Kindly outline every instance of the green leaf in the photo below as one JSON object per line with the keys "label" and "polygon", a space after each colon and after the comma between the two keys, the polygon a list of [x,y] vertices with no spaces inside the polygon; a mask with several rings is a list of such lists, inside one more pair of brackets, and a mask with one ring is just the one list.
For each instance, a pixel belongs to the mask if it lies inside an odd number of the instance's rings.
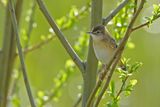
{"label": "green leaf", "polygon": [[130,83],[133,87],[134,86],[137,84],[137,80],[136,79],[132,79],[131,81],[130,79]]}
{"label": "green leaf", "polygon": [[124,90],[125,91],[125,95],[128,96],[132,93],[131,92],[136,84],[137,84],[137,80],[135,79],[133,79],[129,81],[129,83]]}
{"label": "green leaf", "polygon": [[44,94],[45,95],[43,91],[38,91],[37,96],[38,94],[38,98],[43,98]]}
{"label": "green leaf", "polygon": [[75,66],[74,62],[70,59],[66,61],[65,68],[75,67],[73,66]]}
{"label": "green leaf", "polygon": [[109,86],[109,91],[108,92],[110,96],[114,98],[115,96],[115,85],[114,81],[111,81],[110,85]]}
{"label": "green leaf", "polygon": [[13,96],[12,97],[12,103],[14,107],[20,107],[21,105],[20,99],[15,95]]}
{"label": "green leaf", "polygon": [[140,67],[144,64],[141,62],[137,62],[135,63],[131,66],[131,67],[129,72],[132,73],[133,72],[137,72],[139,67]]}
{"label": "green leaf", "polygon": [[108,102],[107,105],[107,107],[119,107],[117,102]]}

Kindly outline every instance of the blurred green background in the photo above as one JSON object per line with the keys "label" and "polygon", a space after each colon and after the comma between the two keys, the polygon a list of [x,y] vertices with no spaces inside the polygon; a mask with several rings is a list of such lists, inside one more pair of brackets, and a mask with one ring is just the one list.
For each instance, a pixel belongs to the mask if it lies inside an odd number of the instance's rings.
{"label": "blurred green background", "polygon": [[[135,88],[130,97],[125,97],[121,99],[121,107],[159,107],[160,103],[159,101],[160,97],[160,83],[159,85],[160,77],[160,19],[153,23],[153,25],[149,28],[146,27],[141,29],[134,32],[131,37],[132,41],[135,45],[135,49],[126,49],[124,55],[128,58],[132,58],[131,62],[132,61],[139,61],[143,62],[143,66],[141,67],[140,72],[133,76],[139,81]],[[51,90],[54,85],[53,80],[56,75],[60,72],[60,70],[64,69],[65,61],[70,58],[60,43],[56,36],[53,40],[39,49],[29,53],[26,56],[26,63],[29,77],[32,87],[33,92],[36,97],[37,91],[44,91]],[[77,98],[77,94],[81,92],[78,86],[82,84],[82,78],[80,72],[76,71],[69,78],[65,84],[64,88],[61,89],[61,94],[57,101],[55,98],[53,102],[47,105],[47,107],[70,107],[75,102]],[[67,14],[73,5],[79,8],[80,8],[89,2],[89,0],[44,0],[50,12],[55,19],[59,18]],[[32,32],[31,37],[30,45],[34,44],[41,41],[41,36],[48,36],[50,27],[42,14],[37,5],[35,16],[35,27]],[[80,35],[81,31],[88,31],[90,28],[90,14],[87,14],[87,16],[77,21],[75,25],[70,29],[64,31],[64,33],[71,44],[73,45],[77,39]],[[31,9],[32,0],[24,0],[23,9],[20,26],[22,34],[28,27],[27,17],[30,7]],[[152,4],[157,4],[160,2],[157,0],[148,0],[143,10],[136,23],[137,25],[144,22],[144,16],[151,16]],[[24,98],[20,100],[22,105],[29,105],[28,99],[22,77],[21,78],[20,82],[17,83],[20,87],[19,95]],[[110,11],[116,7],[118,0],[112,1],[108,0],[104,0],[103,15],[104,16],[108,15]],[[0,4],[0,46],[2,46],[2,38],[4,25],[5,11],[4,7]],[[16,67],[19,67],[18,58],[16,61]],[[22,39],[23,42],[23,36]]]}

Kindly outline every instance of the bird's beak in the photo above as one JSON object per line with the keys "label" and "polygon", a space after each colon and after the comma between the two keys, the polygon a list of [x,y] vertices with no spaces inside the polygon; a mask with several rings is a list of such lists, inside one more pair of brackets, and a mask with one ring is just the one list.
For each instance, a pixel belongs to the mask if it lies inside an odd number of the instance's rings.
{"label": "bird's beak", "polygon": [[92,35],[91,34],[93,33],[90,31],[88,32],[85,33]]}

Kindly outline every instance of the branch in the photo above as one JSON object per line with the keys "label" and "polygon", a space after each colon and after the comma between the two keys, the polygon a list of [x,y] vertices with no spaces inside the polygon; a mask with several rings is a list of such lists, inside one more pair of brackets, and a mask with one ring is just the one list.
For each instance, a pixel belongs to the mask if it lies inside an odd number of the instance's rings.
{"label": "branch", "polygon": [[72,59],[78,67],[82,73],[84,72],[85,68],[83,63],[79,57],[73,49],[67,40],[64,35],[57,26],[55,22],[51,16],[50,15],[44,4],[42,0],[37,0],[37,2],[39,6],[40,9],[50,25],[59,39],[62,44],[66,50],[69,55],[70,55]]}
{"label": "branch", "polygon": [[[132,32],[141,28],[145,26],[148,26],[150,23],[150,21],[148,21],[144,23],[140,25],[139,25],[136,27],[132,28]],[[159,15],[154,19],[151,21],[153,22],[160,17],[160,15]]]}
{"label": "branch", "polygon": [[129,76],[126,76],[123,82],[122,83],[121,87],[116,96],[115,99],[119,99],[118,98],[122,92],[127,80]]}
{"label": "branch", "polygon": [[[24,60],[25,58],[25,52],[24,51],[29,49],[31,48],[27,46],[29,46],[29,44],[31,33],[33,29],[34,15],[35,15],[36,3],[34,0],[32,3],[31,12],[29,16],[29,20],[30,19],[28,23],[30,23],[28,25],[28,29],[26,35],[27,33],[27,38],[28,38],[25,44],[23,52],[24,56]],[[21,66],[19,66],[18,69],[18,74],[17,78],[14,78],[11,86],[11,91],[10,92],[12,96],[15,92],[17,87],[16,85],[20,78],[20,74],[19,74],[21,71]],[[17,51],[14,57],[17,57],[18,56],[18,52]]]}
{"label": "branch", "polygon": [[113,17],[115,17],[118,12],[131,0],[124,0],[120,5],[109,14],[106,18],[102,19],[102,21],[103,25],[107,25],[109,21],[113,19]]}
{"label": "branch", "polygon": [[36,7],[36,1],[34,0],[32,4],[30,16],[29,17],[29,21],[28,30],[26,34],[27,36],[27,40],[25,46],[25,48],[28,48],[30,40],[31,35],[33,28],[34,19]]}
{"label": "branch", "polygon": [[[23,50],[24,54],[26,54],[30,52],[34,51],[42,47],[50,42],[55,36],[55,33],[54,35],[48,38],[47,38],[44,40],[34,45],[29,47],[25,47]],[[85,12],[89,10],[90,4],[88,7],[88,3],[86,6],[81,8],[78,15],[77,15],[74,17],[78,20],[79,19],[81,19],[81,17]],[[64,27],[63,27],[59,30],[63,31],[66,30],[72,26],[69,27],[67,26]],[[31,19],[29,23],[29,27],[30,31],[29,29],[28,32],[29,35],[29,31],[32,32],[30,30],[32,29],[30,27],[31,23]],[[34,9],[35,8],[33,3],[32,9]],[[17,52],[15,56],[19,55],[18,54]],[[32,18],[31,18],[32,20],[34,19]]]}
{"label": "branch", "polygon": [[[52,36],[38,43],[33,45],[34,46],[30,46],[28,47],[23,49],[23,53],[26,54],[28,53],[36,50],[39,49],[50,42],[50,41],[54,39],[55,36]],[[18,56],[18,54],[17,52],[15,56]]]}
{"label": "branch", "polygon": [[77,100],[73,106],[74,107],[78,107],[79,104],[82,100],[82,95],[80,95]]}
{"label": "branch", "polygon": [[22,49],[20,41],[20,38],[18,37],[20,37],[18,29],[17,22],[15,14],[15,10],[14,9],[12,1],[13,2],[12,0],[9,0],[9,5],[11,18],[12,24],[16,38],[17,46],[20,60],[22,68],[22,72],[23,74],[24,80],[28,95],[30,102],[32,107],[36,107],[33,96],[32,95],[32,94],[28,78],[27,76],[27,72],[26,67],[24,60]]}
{"label": "branch", "polygon": [[[99,95],[96,101],[95,102],[95,107],[97,107],[99,103],[100,102],[103,95],[108,87],[113,73],[117,63],[118,63],[119,60],[126,44],[128,40],[128,39],[130,36],[132,29],[133,25],[135,22],[137,18],[137,17],[142,9],[145,2],[145,0],[141,0],[140,6],[139,7],[137,11],[134,15],[132,19],[131,20],[131,21],[128,26],[127,30],[123,39],[119,46],[115,52],[109,64],[110,66],[111,64],[114,60],[114,59],[118,54],[118,56],[113,64],[113,66],[109,73],[109,74],[104,86],[103,86],[102,90]],[[106,70],[108,70],[107,68]]]}
{"label": "branch", "polygon": [[137,7],[138,1],[136,0],[134,2],[135,7],[134,5],[134,12],[133,13],[135,14],[137,10]]}
{"label": "branch", "polygon": [[106,82],[104,86],[100,92],[100,93],[95,102],[95,103],[94,107],[97,107],[99,103],[100,102],[102,97],[104,93],[108,87],[113,74],[115,68],[119,61],[121,57],[121,55],[123,51],[124,50],[120,50],[119,52],[119,56],[114,60],[113,65],[107,77],[107,78]]}
{"label": "branch", "polygon": [[[15,56],[16,50],[16,43],[15,38],[16,40],[14,33],[11,21],[9,9],[9,4],[8,1],[5,7],[6,9],[5,23],[3,24],[5,25],[4,29],[3,42],[2,49],[3,53],[1,54],[0,65],[0,95],[2,98],[0,100],[0,106],[1,106],[5,107],[7,104],[7,100],[9,95],[9,91],[11,78],[13,67],[15,59],[14,54]],[[20,21],[20,18],[22,11],[23,0],[16,0],[15,9],[15,11],[17,22],[18,25]]]}

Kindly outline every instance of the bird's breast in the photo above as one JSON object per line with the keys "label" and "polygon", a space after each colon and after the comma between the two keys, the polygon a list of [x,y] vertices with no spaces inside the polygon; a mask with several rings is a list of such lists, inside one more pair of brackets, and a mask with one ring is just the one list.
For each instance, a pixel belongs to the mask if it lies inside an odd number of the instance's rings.
{"label": "bird's breast", "polygon": [[93,45],[95,53],[95,54],[98,60],[102,62],[104,64],[108,64],[110,59],[113,54],[113,49],[108,46],[106,45],[108,44],[100,43],[95,42],[95,44],[93,41]]}

